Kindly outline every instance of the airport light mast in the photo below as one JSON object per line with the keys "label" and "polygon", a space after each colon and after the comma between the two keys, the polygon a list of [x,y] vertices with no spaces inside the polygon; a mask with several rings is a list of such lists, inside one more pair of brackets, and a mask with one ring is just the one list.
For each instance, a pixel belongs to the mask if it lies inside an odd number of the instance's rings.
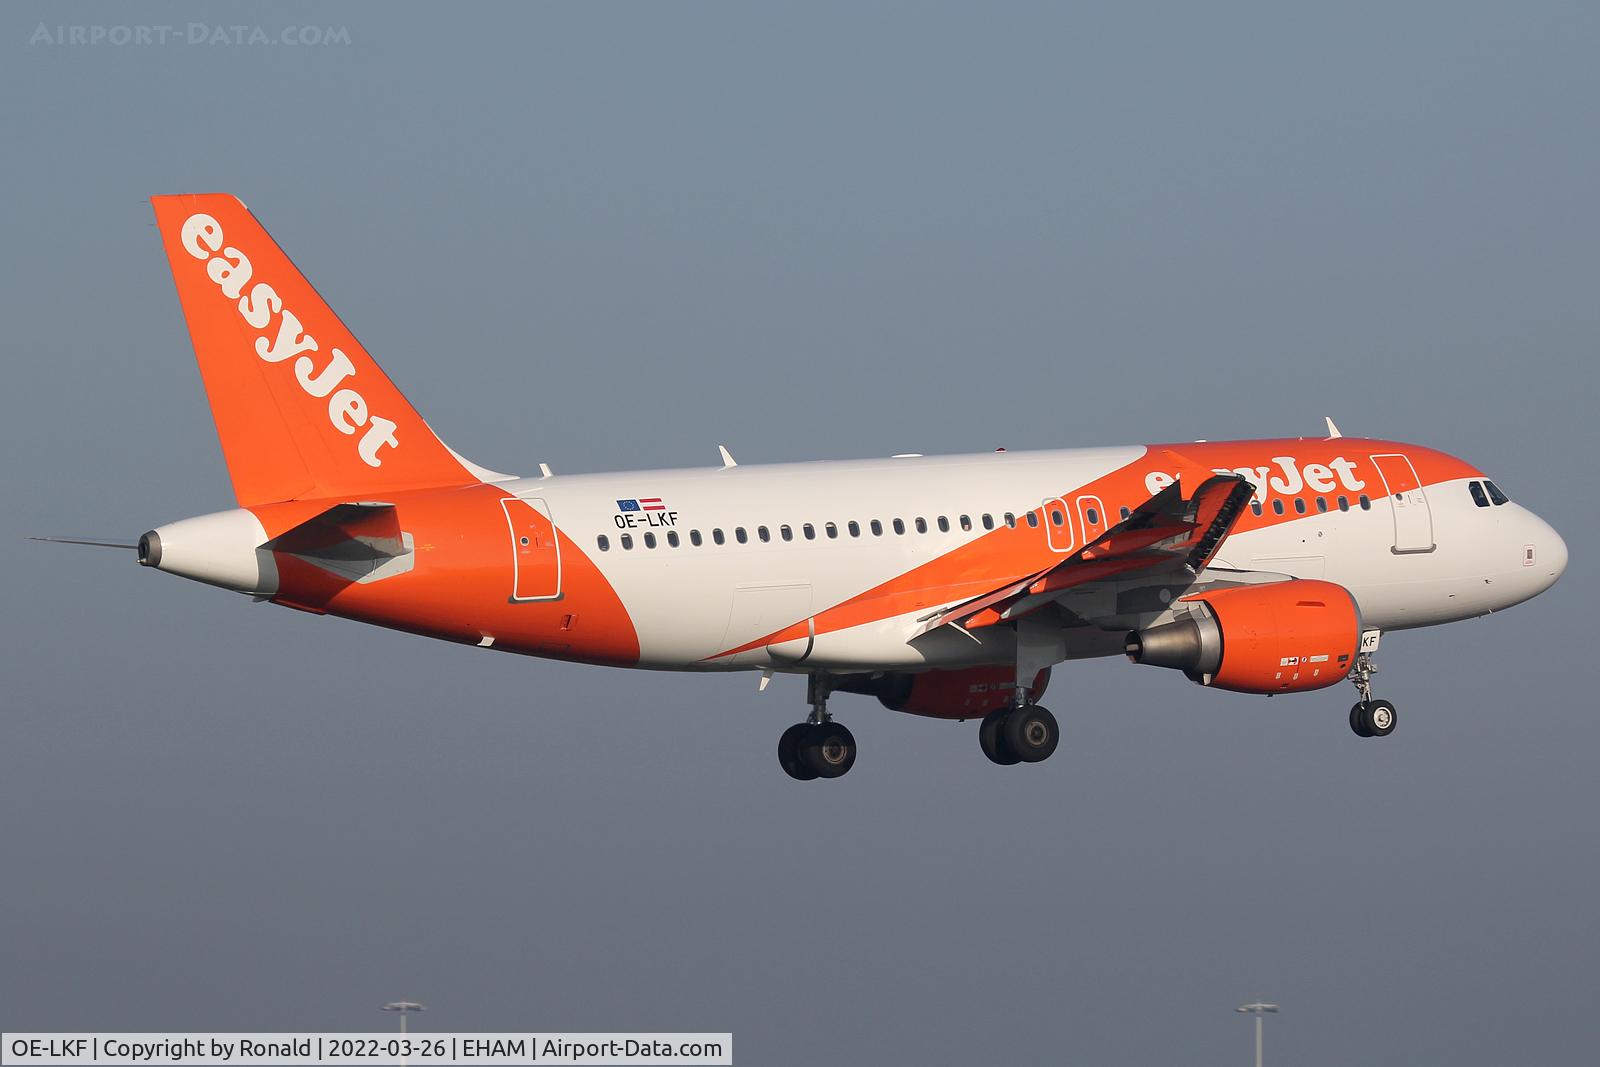
{"label": "airport light mast", "polygon": [[1255,1019],[1255,1061],[1256,1067],[1262,1067],[1263,1061],[1263,1016],[1267,1013],[1279,1013],[1280,1009],[1277,1005],[1263,1003],[1258,1001],[1235,1008],[1236,1012],[1254,1015]]}
{"label": "airport light mast", "polygon": [[380,1010],[387,1012],[398,1013],[400,1020],[400,1032],[403,1036],[408,1033],[407,1021],[409,1014],[422,1012],[426,1009],[422,1004],[408,1001],[398,1001],[383,1005]]}

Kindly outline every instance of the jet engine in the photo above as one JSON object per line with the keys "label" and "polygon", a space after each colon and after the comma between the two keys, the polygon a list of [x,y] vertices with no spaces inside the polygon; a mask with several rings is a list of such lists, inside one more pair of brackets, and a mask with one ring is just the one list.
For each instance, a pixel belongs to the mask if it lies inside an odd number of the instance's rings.
{"label": "jet engine", "polygon": [[1358,607],[1350,592],[1337,584],[1315,580],[1295,580],[1262,585],[1230,587],[1186,596],[1175,604],[1182,614],[1174,621],[1128,634],[1126,652],[1130,661],[1180,670],[1198,684],[1238,692],[1264,694],[1314,690],[1338,683],[1351,672],[1362,633]]}

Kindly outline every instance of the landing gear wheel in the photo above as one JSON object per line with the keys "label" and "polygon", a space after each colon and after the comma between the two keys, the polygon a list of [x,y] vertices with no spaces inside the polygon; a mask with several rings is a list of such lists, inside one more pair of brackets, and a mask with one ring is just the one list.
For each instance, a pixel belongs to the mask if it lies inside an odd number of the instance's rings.
{"label": "landing gear wheel", "polygon": [[1022,760],[1006,744],[1004,736],[1004,725],[1009,710],[1000,710],[989,714],[982,721],[979,732],[980,745],[986,757],[995,764],[1005,766],[1015,765]]}
{"label": "landing gear wheel", "polygon": [[1385,737],[1392,733],[1396,725],[1397,717],[1395,706],[1386,700],[1368,701],[1363,718],[1363,726],[1375,737]]}
{"label": "landing gear wheel", "polygon": [[1397,713],[1393,704],[1385,700],[1365,700],[1357,703],[1351,710],[1350,720],[1351,729],[1360,737],[1385,737],[1392,733],[1397,723]]}
{"label": "landing gear wheel", "polygon": [[791,778],[802,781],[813,780],[819,776],[802,760],[800,753],[802,741],[810,727],[810,723],[797,723],[785,730],[781,736],[778,747],[778,756],[781,767]]}
{"label": "landing gear wheel", "polygon": [[1006,748],[1023,762],[1036,763],[1047,759],[1055,750],[1059,742],[1059,728],[1054,716],[1046,709],[1036,704],[1010,710],[1007,715],[1001,732]]}
{"label": "landing gear wheel", "polygon": [[856,742],[850,731],[840,724],[831,721],[804,725],[805,731],[798,746],[799,761],[816,777],[828,779],[841,777],[851,769],[856,757]]}
{"label": "landing gear wheel", "polygon": [[1350,729],[1359,737],[1367,738],[1372,736],[1365,726],[1364,719],[1367,702],[1362,700],[1351,707],[1349,718]]}

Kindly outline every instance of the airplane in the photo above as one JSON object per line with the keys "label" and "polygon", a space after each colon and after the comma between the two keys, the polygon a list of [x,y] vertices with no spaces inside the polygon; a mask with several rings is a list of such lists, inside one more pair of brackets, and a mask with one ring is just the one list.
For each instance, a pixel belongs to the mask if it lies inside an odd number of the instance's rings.
{"label": "airplane", "polygon": [[1057,748],[1060,726],[1040,701],[1055,665],[1101,655],[1174,670],[1209,689],[1268,696],[1319,690],[1349,679],[1360,693],[1348,723],[1359,737],[1389,736],[1397,710],[1371,690],[1382,633],[1471,619],[1521,603],[1551,587],[1565,570],[1568,550],[1559,534],[1474,465],[1431,447],[1341,435],[1330,418],[1326,436],[740,466],[724,445],[714,467],[600,474],[509,476],[473,464],[441,441],[238,198],[221,193],[151,198],[215,422],[238,507],[160,525],[137,540],[139,564],[281,605],[492,650],[600,665],[674,671],[743,671],[805,675],[809,713],[779,737],[779,766],[794,780],[837,779],[854,766],[857,743],[829,709],[833,693],[874,695],[888,709],[941,719],[977,719],[980,750],[998,766],[1043,762]]}

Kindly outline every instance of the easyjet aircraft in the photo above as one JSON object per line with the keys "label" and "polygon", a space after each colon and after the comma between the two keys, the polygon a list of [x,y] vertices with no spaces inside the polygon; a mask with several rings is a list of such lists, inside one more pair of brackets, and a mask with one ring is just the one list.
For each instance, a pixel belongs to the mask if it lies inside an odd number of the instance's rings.
{"label": "easyjet aircraft", "polygon": [[1568,562],[1563,539],[1472,464],[1428,447],[1340,436],[1330,420],[1328,437],[741,466],[726,452],[708,469],[516,477],[474,466],[443,443],[243,205],[230,195],[176,195],[152,200],[239,506],[161,526],[138,539],[141,564],[287,606],[495,650],[614,666],[711,671],[788,672],[807,676],[810,714],[781,735],[778,760],[794,779],[840,777],[855,762],[855,739],[829,712],[833,692],[872,694],[890,709],[939,718],[980,719],[979,744],[995,764],[1042,761],[1057,747],[1057,722],[1038,702],[1055,663],[1109,654],[1178,671],[1201,687],[1268,696],[1326,688],[1349,678],[1361,694],[1348,719],[1359,736],[1384,737],[1396,727],[1395,706],[1370,692],[1380,633],[1469,619],[1521,603],[1553,585]]}

